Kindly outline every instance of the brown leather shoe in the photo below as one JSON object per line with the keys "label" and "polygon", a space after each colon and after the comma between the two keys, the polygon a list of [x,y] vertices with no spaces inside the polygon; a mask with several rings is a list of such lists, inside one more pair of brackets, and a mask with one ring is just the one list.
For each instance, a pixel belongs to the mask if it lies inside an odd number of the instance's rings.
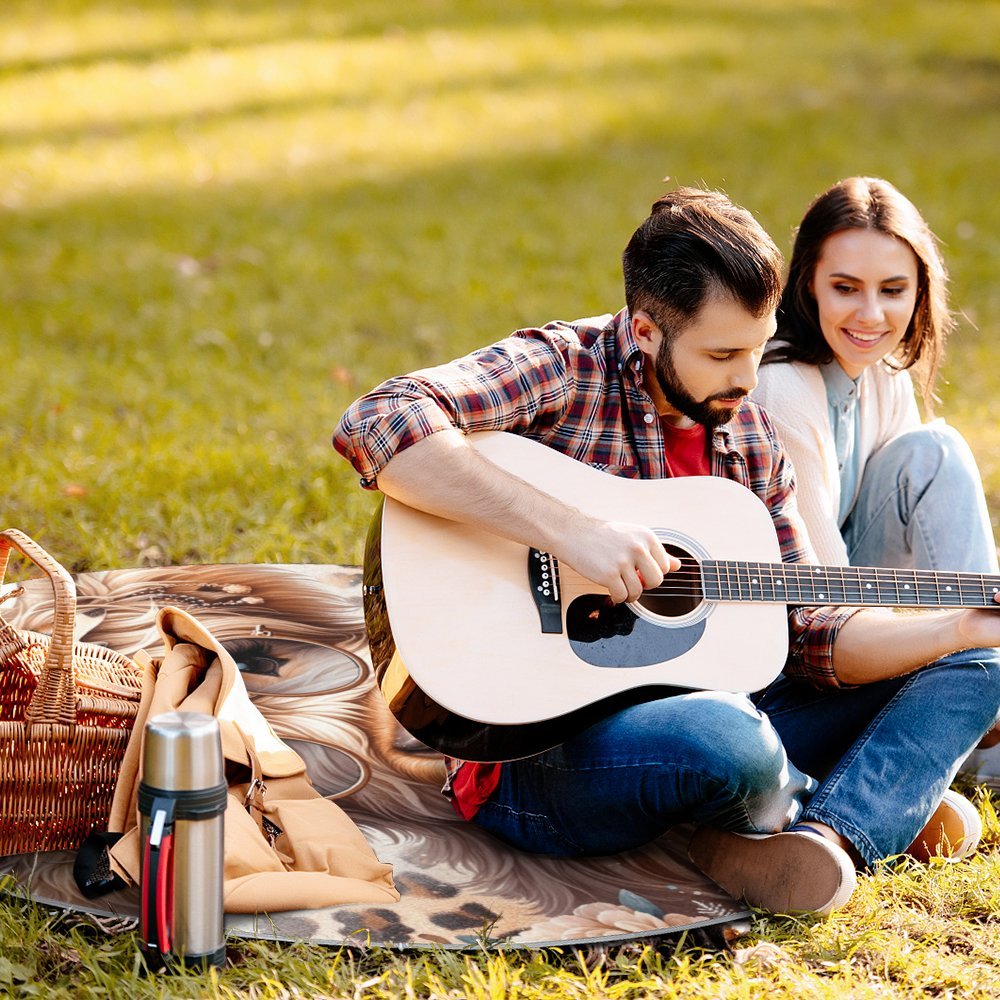
{"label": "brown leather shoe", "polygon": [[748,904],[778,913],[808,912],[826,914],[848,902],[857,884],[856,867],[843,849],[819,835],[795,831],[768,835],[745,835],[704,827],[696,830],[688,851],[690,859],[707,875],[734,898],[745,900]]}
{"label": "brown leather shoe", "polygon": [[925,862],[935,857],[951,861],[958,861],[971,855],[977,848],[982,835],[982,821],[974,805],[957,792],[949,789],[945,793],[939,805],[906,853],[919,860]]}

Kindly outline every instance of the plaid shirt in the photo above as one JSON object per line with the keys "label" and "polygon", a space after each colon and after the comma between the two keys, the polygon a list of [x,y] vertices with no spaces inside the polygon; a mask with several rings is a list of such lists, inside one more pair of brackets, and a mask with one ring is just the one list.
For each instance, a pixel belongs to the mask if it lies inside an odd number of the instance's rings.
{"label": "plaid shirt", "polygon": [[[355,466],[364,488],[375,489],[379,472],[396,453],[439,430],[456,427],[466,432],[497,430],[520,433],[590,465],[628,478],[664,478],[668,476],[661,423],[642,382],[645,357],[633,339],[627,309],[615,315],[520,330],[498,343],[451,363],[390,379],[354,403],[341,418],[333,438],[334,447]],[[765,412],[748,399],[729,423],[714,429],[710,462],[712,474],[736,481],[756,493],[771,512],[784,562],[815,561],[796,507],[793,470]],[[832,666],[832,648],[838,630],[856,610],[824,607],[789,609],[789,654],[784,670],[819,687],[840,686]],[[449,761],[448,794],[461,768],[464,792],[452,804],[468,820],[499,779],[499,766]]]}
{"label": "plaid shirt", "polygon": [[[590,465],[629,478],[667,478],[661,423],[641,381],[645,357],[633,340],[627,309],[617,314],[517,331],[505,340],[448,364],[390,379],[354,403],[343,416],[334,434],[333,445],[359,472],[363,487],[375,489],[378,472],[396,453],[439,430],[455,426],[466,432],[500,430],[522,434]],[[815,561],[795,504],[793,470],[765,412],[748,399],[730,422],[713,431],[711,474],[735,480],[759,495],[772,514],[784,562]],[[784,671],[821,687],[840,686],[832,667],[832,646],[838,630],[855,610],[827,607],[789,610],[790,652]]]}

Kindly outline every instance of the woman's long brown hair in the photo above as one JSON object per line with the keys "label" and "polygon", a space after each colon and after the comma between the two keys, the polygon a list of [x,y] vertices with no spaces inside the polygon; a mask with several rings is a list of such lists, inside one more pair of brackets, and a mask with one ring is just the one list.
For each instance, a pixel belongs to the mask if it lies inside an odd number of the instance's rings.
{"label": "woman's long brown hair", "polygon": [[852,229],[873,230],[902,241],[910,247],[917,260],[917,294],[914,312],[907,330],[897,350],[884,362],[895,370],[912,369],[926,410],[932,410],[934,386],[943,357],[946,340],[955,323],[947,302],[947,273],[938,245],[938,241],[915,206],[888,181],[870,177],[851,177],[839,182],[817,197],[807,209],[796,235],[787,278],[778,311],[777,334],[762,363],[796,360],[816,365],[830,361],[834,356],[820,329],[817,304],[812,288],[816,267],[826,240],[836,233]]}

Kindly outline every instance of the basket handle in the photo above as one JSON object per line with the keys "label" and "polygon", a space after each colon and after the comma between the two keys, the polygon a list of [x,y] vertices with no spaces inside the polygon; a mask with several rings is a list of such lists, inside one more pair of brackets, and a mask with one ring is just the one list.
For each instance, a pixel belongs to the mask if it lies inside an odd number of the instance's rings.
{"label": "basket handle", "polygon": [[51,636],[38,684],[25,714],[25,721],[28,725],[51,723],[76,726],[75,680],[73,670],[74,629],[76,610],[76,593],[73,579],[67,571],[35,541],[15,527],[0,532],[0,583],[5,576],[11,548],[15,549],[47,574],[53,588],[55,603],[54,620]]}

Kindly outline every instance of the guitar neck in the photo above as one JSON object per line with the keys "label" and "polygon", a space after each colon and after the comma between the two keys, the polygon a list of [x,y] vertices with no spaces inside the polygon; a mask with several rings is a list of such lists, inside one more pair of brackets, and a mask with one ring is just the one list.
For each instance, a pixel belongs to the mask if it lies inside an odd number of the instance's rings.
{"label": "guitar neck", "polygon": [[994,597],[1000,590],[1000,576],[969,573],[863,567],[705,560],[701,564],[701,584],[705,599],[717,601],[750,601],[799,605],[836,605],[857,606],[998,608]]}

